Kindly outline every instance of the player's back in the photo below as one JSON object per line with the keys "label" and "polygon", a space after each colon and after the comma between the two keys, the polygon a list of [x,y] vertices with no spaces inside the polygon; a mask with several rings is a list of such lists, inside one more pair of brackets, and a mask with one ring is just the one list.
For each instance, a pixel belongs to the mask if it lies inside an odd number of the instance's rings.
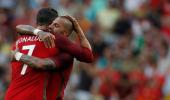
{"label": "player's back", "polygon": [[[20,62],[13,62],[11,63],[12,71],[12,80],[10,85],[7,91],[6,95],[5,100],[43,100],[43,96],[45,96],[46,91],[46,85],[48,81],[47,80],[48,76],[48,72],[34,69]],[[45,48],[44,43],[37,37],[39,36],[22,36],[17,40],[16,44],[18,44],[19,51],[22,53],[34,56],[41,58],[46,58],[57,54],[57,49],[51,48],[53,49],[49,49]]]}

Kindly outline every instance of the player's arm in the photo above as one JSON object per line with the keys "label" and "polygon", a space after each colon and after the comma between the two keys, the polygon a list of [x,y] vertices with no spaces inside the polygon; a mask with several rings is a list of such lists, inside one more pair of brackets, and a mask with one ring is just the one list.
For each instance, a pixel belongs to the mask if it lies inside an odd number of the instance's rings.
{"label": "player's arm", "polygon": [[[91,48],[88,41],[82,33],[78,36],[82,37],[80,38],[81,40],[81,45],[76,44],[69,40],[68,38],[61,35],[56,35],[55,39],[56,41],[55,40],[55,45],[59,46],[57,47],[59,48],[72,56],[81,61],[86,62],[92,62],[93,60],[93,55],[91,49]],[[42,31],[37,34],[39,34],[43,37],[44,37],[48,34],[52,34],[51,33],[47,33],[43,31]],[[49,44],[48,41],[49,43],[49,39],[46,39],[45,44]],[[29,30],[28,28],[28,30],[33,33],[33,28],[31,29]]]}
{"label": "player's arm", "polygon": [[31,67],[36,69],[47,70],[55,70],[53,69],[57,70],[62,68],[62,69],[68,66],[72,61],[72,57],[65,53],[61,53],[60,55],[54,57],[44,58],[45,59],[41,58],[35,57],[34,56],[22,55],[20,60],[19,61],[24,63],[25,64],[29,65]]}
{"label": "player's arm", "polygon": [[42,59],[37,57],[25,55],[23,54],[20,59],[19,61],[25,64],[26,64],[31,67],[36,69],[40,69],[45,70],[54,69],[55,68],[55,64],[52,60],[48,58]]}
{"label": "player's arm", "polygon": [[12,45],[11,50],[9,55],[9,59],[11,62],[16,61],[15,57],[14,56],[17,51],[18,51],[18,47],[16,47],[16,42],[13,44]]}
{"label": "player's arm", "polygon": [[69,54],[74,57],[78,60],[83,62],[90,63],[93,61],[93,56],[92,52],[89,48],[81,46],[81,45],[74,43],[71,41],[66,37],[58,34],[56,37],[56,42],[55,40],[56,46],[57,47],[61,50]]}
{"label": "player's arm", "polygon": [[35,28],[29,25],[17,25],[16,28],[17,33],[19,33],[21,35],[34,35],[33,30],[34,32]]}
{"label": "player's arm", "polygon": [[[77,33],[80,39],[80,45],[74,43],[68,40],[69,39],[63,36],[56,36],[55,39],[56,37],[55,41],[56,40],[55,44],[59,46],[57,47],[66,52],[80,61],[87,62],[89,63],[93,61],[93,56],[90,44],[89,43],[83,32],[81,28],[77,22],[76,20],[70,18],[70,19],[73,23],[75,28],[75,30]],[[51,33],[44,34],[43,30],[42,32],[41,30],[38,34],[42,35],[43,36],[48,35],[46,34],[50,34]],[[47,39],[45,42],[44,40],[45,44],[50,45],[49,42],[51,40]],[[33,32],[33,28],[32,30],[29,30]]]}
{"label": "player's arm", "polygon": [[16,60],[14,56],[15,55],[15,51],[12,50],[10,53],[9,58],[11,62],[17,61]]}
{"label": "player's arm", "polygon": [[50,68],[51,69],[55,67],[55,63],[51,60],[47,58],[43,59],[41,59],[37,57],[30,56],[20,53],[16,48],[16,50],[11,52],[11,57],[12,61],[15,60],[15,61],[19,61],[30,66],[30,67],[38,69],[49,69]]}
{"label": "player's arm", "polygon": [[39,38],[43,41],[44,41],[45,46],[48,48],[50,48],[55,47],[55,43],[54,42],[55,36],[49,33],[50,32],[45,32],[35,28],[29,25],[17,25],[16,27],[17,33],[19,33],[21,35],[35,35],[39,36]]}
{"label": "player's arm", "polygon": [[77,20],[74,18],[70,16],[64,16],[66,17],[73,23],[73,27],[75,31],[78,36],[80,41],[80,45],[83,47],[85,47],[91,50],[92,50],[91,46],[88,40],[84,34],[84,33]]}
{"label": "player's arm", "polygon": [[[26,55],[19,52],[13,51],[13,59],[14,59],[28,65],[29,66],[36,69],[46,70],[59,69],[64,66],[65,68],[66,64],[69,64],[70,60],[72,57],[64,53],[62,53],[59,55],[55,57],[45,58],[40,58],[33,56]],[[17,58],[18,55],[16,54],[20,54],[19,56],[21,57]],[[69,62],[67,63],[64,62]]]}

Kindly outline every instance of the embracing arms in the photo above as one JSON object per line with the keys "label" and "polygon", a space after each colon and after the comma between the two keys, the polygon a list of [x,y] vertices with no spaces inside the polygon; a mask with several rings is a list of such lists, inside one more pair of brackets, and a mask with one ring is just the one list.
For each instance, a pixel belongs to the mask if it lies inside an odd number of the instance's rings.
{"label": "embracing arms", "polygon": [[[61,50],[69,54],[74,57],[80,61],[86,62],[89,63],[93,61],[93,56],[91,47],[89,42],[85,36],[80,26],[77,21],[73,18],[69,16],[65,16],[71,21],[72,21],[74,28],[74,29],[78,36],[80,40],[80,45],[75,43],[74,43],[67,38],[67,37],[57,34],[55,34],[55,46]],[[38,35],[43,42],[44,40],[45,45],[48,45],[45,47],[52,47],[52,43],[54,46],[54,40],[53,42],[54,38],[53,35],[47,32],[41,31],[37,33],[39,34]],[[21,33],[25,31],[27,31],[24,33],[35,34],[33,33],[34,31],[36,29],[31,26],[23,25],[21,25],[16,27],[20,34]],[[46,38],[43,38],[44,37]]]}
{"label": "embracing arms", "polygon": [[[47,70],[59,69],[65,67],[66,67],[72,63],[73,59],[71,56],[65,53],[61,53],[61,54],[51,57],[47,58],[40,58],[33,56],[31,56],[23,54],[22,55],[18,61],[19,61],[30,66],[31,67],[36,69]],[[17,49],[16,50],[11,52],[11,58],[14,62],[16,59],[16,53],[20,53]]]}
{"label": "embracing arms", "polygon": [[35,31],[37,29],[29,25],[17,25],[16,28],[17,32],[21,35],[34,35],[38,35],[41,40],[45,42],[44,43],[47,48],[51,48],[55,47],[55,43],[54,42],[55,36],[54,35],[49,33],[50,32],[40,31],[39,31],[35,34]]}

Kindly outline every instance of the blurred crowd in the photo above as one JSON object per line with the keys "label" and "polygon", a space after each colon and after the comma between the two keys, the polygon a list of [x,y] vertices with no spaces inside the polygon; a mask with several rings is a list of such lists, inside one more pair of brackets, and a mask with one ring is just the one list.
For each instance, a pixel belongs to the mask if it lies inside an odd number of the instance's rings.
{"label": "blurred crowd", "polygon": [[[169,50],[170,42],[170,0],[0,0],[0,99],[2,99],[10,80],[9,51],[10,53],[11,44],[16,40],[17,34],[15,28],[16,25],[21,24],[27,24],[35,26],[36,25],[35,20],[36,14],[39,9],[43,7],[51,7],[55,9],[59,12],[59,15],[72,15],[77,19],[90,42],[92,46],[95,59],[94,63],[90,64],[83,63],[76,61],[74,65],[74,68],[67,87],[65,91],[65,100],[170,100],[170,48]],[[74,33],[72,37],[77,37]]]}

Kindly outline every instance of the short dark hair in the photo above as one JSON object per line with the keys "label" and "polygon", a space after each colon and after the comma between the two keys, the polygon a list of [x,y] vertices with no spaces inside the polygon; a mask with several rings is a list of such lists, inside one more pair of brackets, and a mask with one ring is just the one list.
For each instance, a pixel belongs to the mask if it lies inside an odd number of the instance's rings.
{"label": "short dark hair", "polygon": [[58,13],[55,9],[51,8],[43,8],[39,10],[37,15],[36,20],[37,25],[50,25],[57,16],[58,18]]}

